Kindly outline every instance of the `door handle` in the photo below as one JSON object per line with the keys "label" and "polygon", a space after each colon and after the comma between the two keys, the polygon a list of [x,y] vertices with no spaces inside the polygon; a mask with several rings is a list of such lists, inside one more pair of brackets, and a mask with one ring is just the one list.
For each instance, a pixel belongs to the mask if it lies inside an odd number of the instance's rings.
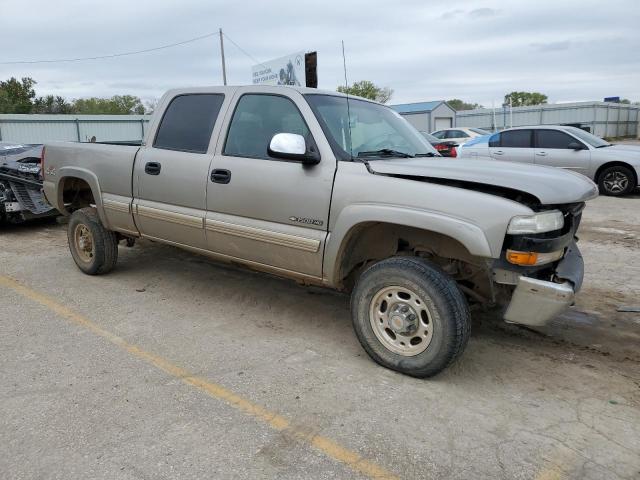
{"label": "door handle", "polygon": [[158,162],[147,162],[145,165],[145,173],[149,174],[150,175],[159,175],[161,170],[161,164]]}
{"label": "door handle", "polygon": [[224,169],[214,169],[211,173],[211,181],[215,183],[226,184],[230,183],[231,175],[231,171]]}
{"label": "door handle", "polygon": [[545,152],[536,152],[536,155],[539,156],[547,156],[547,153]]}
{"label": "door handle", "polygon": [[505,153],[502,151],[494,151],[496,152],[492,152],[496,155],[502,155]]}

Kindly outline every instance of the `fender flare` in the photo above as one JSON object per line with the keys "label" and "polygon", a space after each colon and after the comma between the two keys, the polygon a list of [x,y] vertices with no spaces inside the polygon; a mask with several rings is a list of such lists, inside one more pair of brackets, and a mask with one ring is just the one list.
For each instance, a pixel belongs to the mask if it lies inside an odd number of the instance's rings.
{"label": "fender flare", "polygon": [[485,233],[480,227],[465,220],[449,216],[436,212],[402,206],[361,203],[347,206],[341,211],[327,240],[323,262],[323,269],[325,280],[332,285],[338,285],[339,266],[344,248],[352,230],[365,223],[386,223],[417,228],[451,237],[459,242],[473,255],[481,257],[491,258],[495,256]]}
{"label": "fender flare", "polygon": [[64,205],[63,198],[63,191],[64,181],[68,178],[76,178],[86,181],[90,188],[96,205],[96,209],[101,222],[108,229],[109,225],[105,214],[102,199],[100,185],[97,176],[92,172],[84,168],[73,166],[59,168],[59,177],[56,186],[58,210],[65,215],[69,214]]}

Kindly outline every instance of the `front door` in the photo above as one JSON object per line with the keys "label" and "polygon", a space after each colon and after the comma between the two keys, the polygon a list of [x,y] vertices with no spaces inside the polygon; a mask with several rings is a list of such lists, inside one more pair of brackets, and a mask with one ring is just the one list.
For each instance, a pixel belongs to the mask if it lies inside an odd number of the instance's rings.
{"label": "front door", "polygon": [[489,152],[491,157],[496,160],[503,160],[521,163],[534,163],[534,155],[532,134],[532,130],[528,129],[515,129],[501,132],[492,136],[489,142]]}
{"label": "front door", "polygon": [[223,94],[185,94],[173,98],[165,111],[154,139],[150,139],[149,144],[139,150],[134,169],[134,217],[138,228],[144,236],[199,248],[206,248],[204,225],[207,181],[212,155],[209,151],[213,129],[224,98]]}
{"label": "front door", "polygon": [[[235,107],[223,126],[223,135],[217,147],[207,188],[206,236],[209,249],[228,258],[277,270],[285,270],[319,278],[322,274],[322,256],[327,233],[328,218],[336,161],[316,119],[300,92],[275,87],[256,94],[245,88],[237,89]],[[303,135],[308,144],[317,148],[321,156],[320,164],[305,167],[299,162],[272,158],[268,153],[268,145],[276,133],[293,133]]]}
{"label": "front door", "polygon": [[[569,169],[587,175],[589,174],[589,170],[591,154],[586,145],[577,139],[566,133],[558,130],[544,129],[537,129],[535,132],[535,164],[546,165]],[[583,147],[581,149],[575,149],[575,145]]]}

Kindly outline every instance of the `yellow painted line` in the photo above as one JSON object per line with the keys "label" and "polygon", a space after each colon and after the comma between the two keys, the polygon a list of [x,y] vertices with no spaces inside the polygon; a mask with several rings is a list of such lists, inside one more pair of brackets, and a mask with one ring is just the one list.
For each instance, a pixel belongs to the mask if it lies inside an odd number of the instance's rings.
{"label": "yellow painted line", "polygon": [[270,411],[215,383],[201,377],[196,376],[166,359],[145,350],[129,342],[47,296],[21,284],[12,278],[0,275],[0,285],[44,306],[58,315],[82,327],[120,347],[135,357],[196,388],[213,398],[223,401],[237,410],[249,415],[305,444],[310,445],[332,459],[344,464],[355,471],[371,478],[390,480],[399,478],[377,464],[342,446],[329,438],[311,433],[309,429],[299,426],[292,425],[290,421],[278,414]]}

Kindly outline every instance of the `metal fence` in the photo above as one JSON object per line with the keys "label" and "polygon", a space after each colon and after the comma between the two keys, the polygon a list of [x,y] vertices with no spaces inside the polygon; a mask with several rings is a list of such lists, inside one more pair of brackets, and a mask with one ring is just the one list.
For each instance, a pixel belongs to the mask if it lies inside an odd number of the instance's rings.
{"label": "metal fence", "polygon": [[490,130],[499,130],[513,126],[542,125],[572,125],[581,127],[600,137],[625,137],[638,136],[638,132],[640,113],[640,106],[599,102],[579,102],[575,103],[543,105],[528,107],[514,107],[511,112],[509,108],[483,109],[456,112],[456,125],[460,127],[475,127]]}
{"label": "metal fence", "polygon": [[88,142],[94,139],[99,142],[120,141],[126,142],[143,140],[147,130],[150,116],[144,115],[42,115],[20,114],[0,114],[0,141],[6,141],[20,143],[41,143],[53,141],[67,141]]}

